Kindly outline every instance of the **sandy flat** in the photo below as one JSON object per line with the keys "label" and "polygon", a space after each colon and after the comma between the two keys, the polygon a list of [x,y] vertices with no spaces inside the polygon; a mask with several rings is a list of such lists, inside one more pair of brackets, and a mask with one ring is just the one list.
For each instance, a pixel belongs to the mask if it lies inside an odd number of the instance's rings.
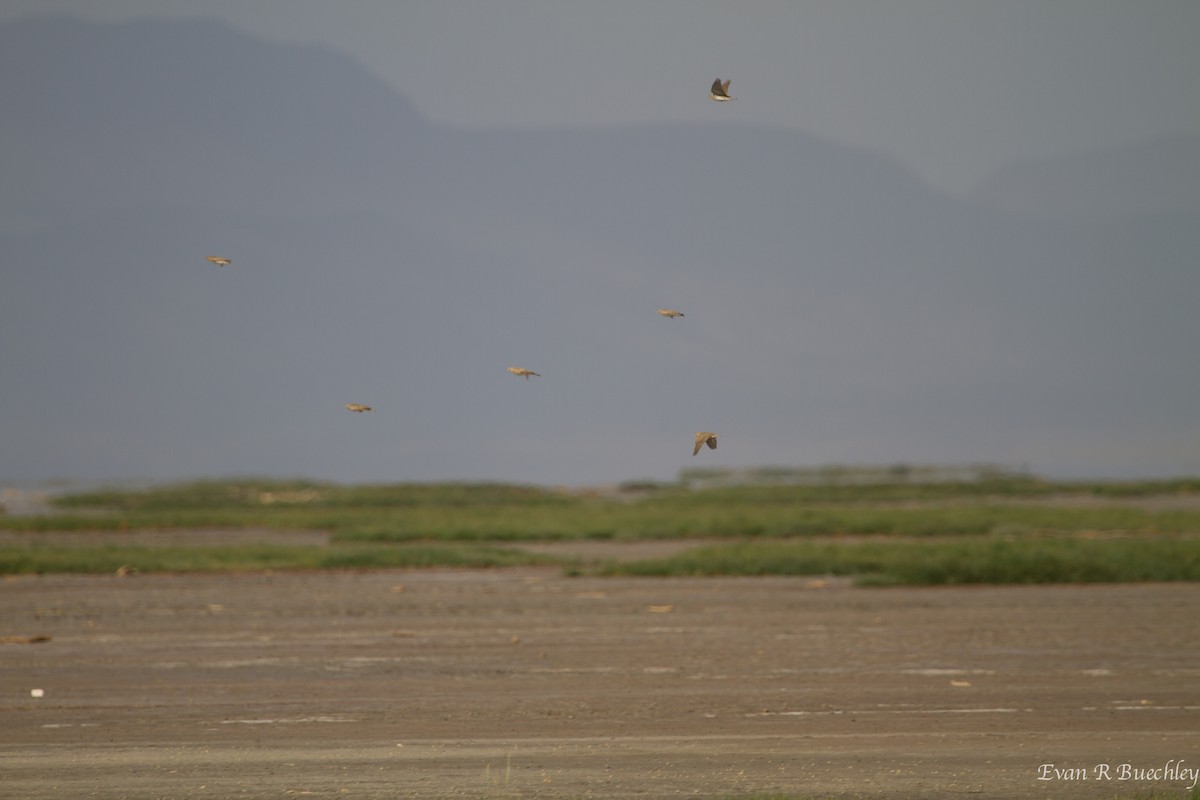
{"label": "sandy flat", "polygon": [[862,589],[820,578],[572,579],[550,568],[484,571],[394,571],[221,575],[58,576],[9,578],[0,583],[0,637],[17,637],[0,647],[0,796],[27,798],[400,797],[527,798],[727,797],[774,791],[807,797],[1108,798],[1159,789],[1187,794],[1185,779],[1118,780],[1120,765],[1160,770],[1171,759],[1200,768],[1200,637],[1195,633],[1200,584],[1164,585]]}

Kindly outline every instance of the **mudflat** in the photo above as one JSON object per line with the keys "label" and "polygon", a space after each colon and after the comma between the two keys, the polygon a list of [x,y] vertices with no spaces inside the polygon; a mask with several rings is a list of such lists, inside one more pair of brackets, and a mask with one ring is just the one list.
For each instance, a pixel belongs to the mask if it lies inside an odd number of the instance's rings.
{"label": "mudflat", "polygon": [[1108,798],[1169,791],[1186,797],[1200,756],[1200,584],[867,589],[829,578],[569,578],[557,569],[508,570],[12,577],[0,584],[0,796],[15,798],[513,798],[746,797],[775,793],[799,797]]}

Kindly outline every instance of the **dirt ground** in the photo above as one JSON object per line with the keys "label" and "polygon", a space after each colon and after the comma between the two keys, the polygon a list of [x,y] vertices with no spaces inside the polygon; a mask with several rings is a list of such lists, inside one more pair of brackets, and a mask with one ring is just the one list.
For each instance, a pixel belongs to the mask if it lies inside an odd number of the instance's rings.
{"label": "dirt ground", "polygon": [[16,577],[0,582],[0,798],[519,798],[746,797],[775,793],[800,797],[1113,798],[1163,791],[1187,797],[1200,756],[1200,584],[1164,585],[862,589],[840,580],[791,578],[660,579],[567,577],[552,568],[481,571],[391,571],[269,574]]}

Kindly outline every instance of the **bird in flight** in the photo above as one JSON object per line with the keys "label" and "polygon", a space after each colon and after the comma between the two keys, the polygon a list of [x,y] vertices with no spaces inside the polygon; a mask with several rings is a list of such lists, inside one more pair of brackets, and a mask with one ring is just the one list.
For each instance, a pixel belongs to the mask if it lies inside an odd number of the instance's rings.
{"label": "bird in flight", "polygon": [[540,374],[524,368],[518,367],[508,367],[506,372],[519,376],[524,376],[528,382],[530,376],[536,376],[541,377]]}
{"label": "bird in flight", "polygon": [[672,309],[661,308],[656,311],[660,315],[667,318],[683,317],[685,316],[682,312]]}
{"label": "bird in flight", "polygon": [[711,449],[716,449],[718,434],[710,432],[697,432],[695,436],[695,443],[693,453],[693,457],[699,452],[702,446],[706,444]]}
{"label": "bird in flight", "polygon": [[723,82],[718,78],[713,83],[710,92],[710,98],[715,101],[721,102],[728,101],[735,99],[728,94],[728,92],[731,80],[727,80]]}
{"label": "bird in flight", "polygon": [[372,407],[355,403],[347,403],[343,406],[350,411],[360,413],[373,411]]}
{"label": "bird in flight", "polygon": [[232,263],[230,259],[217,256],[207,256],[206,260],[213,264],[221,267],[230,265]]}

